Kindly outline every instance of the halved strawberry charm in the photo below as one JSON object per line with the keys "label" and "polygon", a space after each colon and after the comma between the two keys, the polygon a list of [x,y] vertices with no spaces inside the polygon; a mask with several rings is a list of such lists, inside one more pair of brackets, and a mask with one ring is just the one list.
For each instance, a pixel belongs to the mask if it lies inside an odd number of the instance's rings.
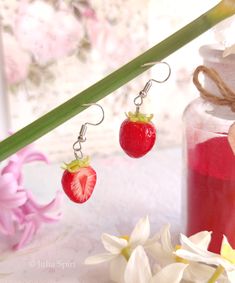
{"label": "halved strawberry charm", "polygon": [[96,179],[97,179],[95,170],[89,165],[89,158],[87,157],[83,159],[78,159],[74,160],[68,164],[64,164],[64,168],[65,170],[63,174],[61,182],[62,182],[62,186],[65,193],[73,202],[78,203],[82,203],[87,201],[90,197],[94,189],[96,183]]}
{"label": "halved strawberry charm", "polygon": [[138,158],[143,156],[151,150],[154,145],[156,138],[156,131],[155,127],[151,121],[153,115],[148,116],[139,112],[133,113],[129,112],[125,121],[121,124],[119,136],[119,141],[122,148],[129,157]]}

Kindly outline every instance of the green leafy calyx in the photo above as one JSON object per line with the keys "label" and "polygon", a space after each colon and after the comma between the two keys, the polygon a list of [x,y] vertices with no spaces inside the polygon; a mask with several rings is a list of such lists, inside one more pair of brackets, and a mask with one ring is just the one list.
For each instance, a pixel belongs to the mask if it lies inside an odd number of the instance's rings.
{"label": "green leafy calyx", "polygon": [[128,114],[126,114],[127,118],[132,122],[138,122],[147,123],[151,121],[153,117],[153,114],[151,114],[149,115],[138,112],[132,113],[133,112],[128,112]]}
{"label": "green leafy calyx", "polygon": [[76,173],[79,169],[84,167],[88,167],[90,163],[90,158],[91,157],[87,156],[82,159],[76,159],[72,161],[69,163],[65,163],[62,165],[62,169],[67,170],[72,173]]}

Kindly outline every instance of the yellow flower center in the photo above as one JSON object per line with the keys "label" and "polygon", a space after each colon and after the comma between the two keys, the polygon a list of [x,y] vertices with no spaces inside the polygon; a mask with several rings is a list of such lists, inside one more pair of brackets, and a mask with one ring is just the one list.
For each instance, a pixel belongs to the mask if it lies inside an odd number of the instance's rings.
{"label": "yellow flower center", "polygon": [[221,251],[221,256],[233,264],[235,264],[235,250],[233,249],[232,248],[229,244],[223,244]]}
{"label": "yellow flower center", "polygon": [[125,236],[120,236],[121,239],[125,239],[125,240],[129,241],[130,237],[127,235],[123,235]]}
{"label": "yellow flower center", "polygon": [[[175,261],[180,263],[189,264],[189,261],[180,257],[176,255],[175,256]],[[176,245],[175,247],[175,251],[179,250],[180,248],[181,250],[181,245]]]}
{"label": "yellow flower center", "polygon": [[131,250],[129,246],[128,246],[124,248],[123,248],[121,252],[121,253],[126,260],[128,261],[131,255]]}
{"label": "yellow flower center", "polygon": [[[121,252],[121,253],[126,260],[128,261],[131,255],[131,249],[128,245],[127,247],[123,248]],[[125,236],[120,236],[121,239],[124,239],[128,241],[129,242],[130,237],[127,235],[123,235]]]}

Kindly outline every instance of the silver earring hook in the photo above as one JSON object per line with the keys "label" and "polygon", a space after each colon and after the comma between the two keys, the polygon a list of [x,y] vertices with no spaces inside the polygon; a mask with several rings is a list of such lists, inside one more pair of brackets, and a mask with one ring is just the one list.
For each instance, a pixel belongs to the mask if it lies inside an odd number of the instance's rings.
{"label": "silver earring hook", "polygon": [[136,107],[136,113],[138,113],[141,105],[143,104],[143,100],[147,95],[147,94],[151,87],[153,82],[159,83],[163,83],[167,81],[169,78],[171,74],[171,69],[170,65],[166,62],[157,61],[155,62],[150,62],[143,65],[142,66],[142,67],[151,66],[158,64],[163,64],[167,65],[169,71],[167,77],[163,80],[150,79],[146,84],[144,88],[140,92],[138,96],[134,99],[134,103]]}
{"label": "silver earring hook", "polygon": [[159,64],[165,64],[168,68],[168,73],[167,77],[163,80],[150,79],[152,80],[150,81],[154,81],[158,83],[162,83],[166,82],[169,78],[171,74],[171,68],[169,64],[167,62],[163,61],[164,62],[160,61],[152,61],[154,62],[149,62],[142,65],[141,67],[147,67],[151,66],[149,67]]}
{"label": "silver earring hook", "polygon": [[105,116],[104,110],[102,106],[96,103],[91,103],[89,104],[83,104],[83,106],[97,106],[101,109],[102,113],[102,117],[100,121],[96,123],[86,122],[85,125],[89,125],[96,126],[100,125],[103,121]]}
{"label": "silver earring hook", "polygon": [[76,159],[81,159],[83,158],[82,147],[81,143],[85,142],[86,140],[85,134],[86,134],[87,129],[87,125],[90,125],[95,126],[100,125],[103,121],[105,116],[104,111],[101,105],[94,103],[90,103],[92,104],[83,104],[83,106],[90,106],[94,105],[99,107],[102,111],[102,118],[99,122],[95,123],[86,122],[86,123],[82,125],[80,130],[79,135],[76,142],[73,145],[74,154]]}

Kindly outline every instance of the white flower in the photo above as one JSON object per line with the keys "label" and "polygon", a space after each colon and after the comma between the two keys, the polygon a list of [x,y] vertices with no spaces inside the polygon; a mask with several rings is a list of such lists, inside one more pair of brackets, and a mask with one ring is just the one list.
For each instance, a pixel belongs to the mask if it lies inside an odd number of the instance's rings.
{"label": "white flower", "polygon": [[218,254],[208,251],[206,247],[203,247],[191,241],[191,239],[183,235],[181,235],[182,248],[176,251],[175,254],[180,257],[191,261],[204,263],[204,264],[217,266],[217,270],[214,272],[218,274],[218,277],[225,272],[227,276],[228,280],[227,282],[235,282],[235,252],[230,245],[225,235],[223,238],[223,242],[222,242],[220,254]]}
{"label": "white flower", "polygon": [[151,270],[148,258],[142,246],[138,246],[133,252],[127,264],[124,276],[124,282],[127,283],[177,283],[181,281],[184,270],[188,266],[182,263],[174,263],[169,265],[162,269],[156,274],[153,277]]}
{"label": "white flower", "polygon": [[[180,262],[181,263],[187,264],[187,268],[184,273],[184,279],[189,281],[198,282],[206,282],[211,276],[215,270],[214,268],[195,262],[190,262],[187,260],[175,255],[175,251],[181,248],[185,248],[187,251],[187,247],[184,247],[183,243],[182,244],[183,246],[177,245],[174,247],[171,240],[170,229],[170,225],[165,225],[162,229],[160,233],[160,242],[155,242],[151,247],[149,251],[152,256],[157,260],[162,268],[170,263]],[[206,250],[208,248],[211,238],[211,233],[207,231],[203,231],[189,237],[190,241],[199,247]]]}
{"label": "white flower", "polygon": [[109,252],[91,257],[89,257],[85,260],[85,264],[96,264],[108,261],[110,261],[110,275],[112,280],[118,282],[123,282],[123,278],[125,267],[126,269],[127,262],[131,255],[133,250],[138,246],[141,245],[149,249],[150,246],[154,244],[157,238],[149,239],[150,233],[150,226],[148,216],[140,219],[136,225],[130,236],[118,237],[114,236],[104,233],[101,238],[105,249]]}

